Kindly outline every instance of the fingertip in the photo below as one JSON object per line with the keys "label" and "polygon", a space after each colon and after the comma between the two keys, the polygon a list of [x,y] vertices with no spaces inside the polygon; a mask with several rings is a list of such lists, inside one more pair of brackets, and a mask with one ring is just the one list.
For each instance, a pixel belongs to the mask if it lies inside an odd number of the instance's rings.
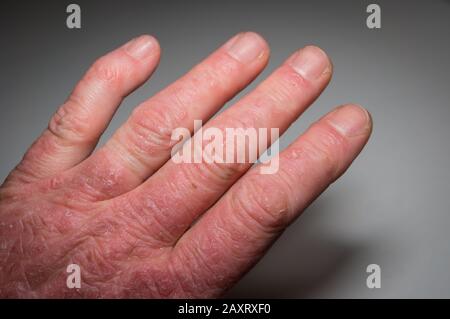
{"label": "fingertip", "polygon": [[158,40],[152,36],[147,34],[143,34],[131,40],[123,46],[125,52],[135,59],[140,60],[146,59],[150,57],[154,57],[160,54],[160,46]]}
{"label": "fingertip", "polygon": [[245,35],[253,38],[260,43],[260,45],[268,50],[270,49],[268,43],[262,35],[256,32],[252,31],[244,31],[246,32],[241,32]]}
{"label": "fingertip", "polygon": [[336,109],[327,115],[327,121],[338,131],[343,135],[348,137],[352,137],[364,135],[369,136],[372,130],[372,118],[369,112],[365,108],[358,104],[350,103],[352,104],[346,104],[336,108]]}
{"label": "fingertip", "polygon": [[269,46],[267,42],[262,36],[255,32],[249,31],[239,33],[233,37],[225,43],[224,48],[230,56],[239,61],[246,64],[251,63],[255,61],[268,60],[270,54],[270,50]]}
{"label": "fingertip", "polygon": [[324,49],[321,48],[321,47],[314,45],[306,45],[306,46],[301,49],[301,50],[308,51],[315,55],[320,56],[327,61],[327,63],[331,65],[332,63],[331,59]]}
{"label": "fingertip", "polygon": [[304,78],[311,81],[315,81],[324,77],[330,78],[333,70],[333,66],[331,60],[325,51],[318,47],[313,45],[308,45],[296,51],[288,60],[288,62],[294,70]]}

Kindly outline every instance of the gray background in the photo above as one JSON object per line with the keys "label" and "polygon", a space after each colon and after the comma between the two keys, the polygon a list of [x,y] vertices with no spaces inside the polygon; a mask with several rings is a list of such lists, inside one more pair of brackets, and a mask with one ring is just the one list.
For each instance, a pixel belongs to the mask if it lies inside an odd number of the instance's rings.
{"label": "gray background", "polygon": [[[106,137],[127,117],[134,106],[177,78],[233,34],[243,30],[255,30],[267,39],[272,49],[271,63],[257,82],[271,71],[294,50],[308,44],[317,44],[328,52],[335,64],[334,79],[327,90],[282,139],[282,145],[287,145],[313,121],[336,105],[347,102],[364,104],[373,114],[374,128],[372,139],[346,175],[326,191],[285,233],[265,257],[228,295],[232,297],[368,297],[450,297],[450,171],[448,167],[450,151],[450,87],[448,79],[450,71],[450,1],[374,1],[382,7],[382,30],[368,30],[365,25],[367,1],[166,1],[74,1],[82,7],[82,30],[68,30],[65,25],[67,1],[1,2],[0,19],[1,49],[0,54],[0,177],[4,178],[19,160],[25,150],[46,125],[51,115],[94,59],[140,33],[151,33],[159,39],[163,50],[161,63],[152,80],[127,99],[107,132]],[[382,269],[382,288],[371,290],[366,287],[366,265],[378,263]]]}

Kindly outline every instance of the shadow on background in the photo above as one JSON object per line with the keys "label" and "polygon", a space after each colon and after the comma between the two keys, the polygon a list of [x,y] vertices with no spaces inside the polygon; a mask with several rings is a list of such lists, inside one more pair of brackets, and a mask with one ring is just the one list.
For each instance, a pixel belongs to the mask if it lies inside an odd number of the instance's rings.
{"label": "shadow on background", "polygon": [[329,234],[323,226],[323,219],[327,216],[319,212],[332,212],[334,199],[330,198],[322,198],[305,211],[305,215],[301,217],[280,237],[260,263],[253,268],[242,280],[225,295],[226,298],[293,298],[310,298],[330,289],[334,284],[350,266],[354,260],[367,253],[368,249],[361,244],[350,243],[339,240]]}

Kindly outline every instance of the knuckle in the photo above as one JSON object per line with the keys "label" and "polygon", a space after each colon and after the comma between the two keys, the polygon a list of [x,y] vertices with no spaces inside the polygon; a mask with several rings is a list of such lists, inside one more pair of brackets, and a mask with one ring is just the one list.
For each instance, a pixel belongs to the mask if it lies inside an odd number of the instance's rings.
{"label": "knuckle", "polygon": [[101,280],[105,277],[110,277],[115,275],[117,271],[117,264],[111,259],[106,258],[100,246],[95,237],[90,237],[86,239],[85,238],[85,242],[80,249],[77,249],[73,257],[73,260],[77,261],[78,264],[83,265],[83,274],[85,280],[89,281],[89,278],[97,281]]}
{"label": "knuckle", "polygon": [[85,115],[83,104],[82,100],[74,95],[71,95],[68,100],[62,105],[52,117],[48,125],[48,128],[51,133],[65,141],[77,142],[86,140],[88,138],[89,126],[89,122]]}
{"label": "knuckle", "polygon": [[162,110],[164,108],[155,107],[157,108],[139,108],[134,111],[129,122],[129,137],[138,154],[149,155],[163,152],[167,152],[179,141],[175,140],[172,140],[172,131],[177,127],[184,116],[184,112],[178,113],[174,111],[169,107]]}
{"label": "knuckle", "polygon": [[127,229],[128,235],[136,239],[142,240],[148,247],[155,247],[170,246],[176,236],[176,229],[177,225],[173,225],[167,222],[164,217],[167,213],[161,203],[149,196],[136,199],[132,196],[124,196],[122,200],[118,201],[117,209],[115,209],[115,216],[121,220],[122,220]]}
{"label": "knuckle", "polygon": [[289,187],[283,179],[277,179],[267,180],[263,177],[259,175],[253,175],[245,178],[238,191],[231,191],[231,205],[247,226],[253,229],[256,227],[263,230],[264,233],[276,233],[286,227],[291,219],[290,212],[290,207],[288,195]]}
{"label": "knuckle", "polygon": [[304,154],[304,158],[308,161],[314,164],[315,167],[319,167],[322,175],[324,175],[327,180],[333,180],[336,178],[341,166],[339,160],[340,154],[345,148],[345,139],[333,129],[325,126],[320,127],[316,125],[313,129],[318,138],[313,141],[306,139],[303,142],[300,148],[300,152]]}
{"label": "knuckle", "polygon": [[[261,116],[258,112],[251,110],[246,109],[245,116],[238,112],[234,114],[230,114],[224,119],[223,128],[250,129],[255,129],[258,125],[261,120]],[[248,107],[248,105],[243,105],[243,107]]]}
{"label": "knuckle", "polygon": [[103,150],[100,150],[87,160],[80,164],[80,169],[81,173],[68,174],[68,184],[71,188],[76,189],[78,194],[83,194],[83,196],[88,198],[92,201],[99,201],[114,197],[125,192],[130,182],[130,178],[128,170],[115,160],[114,155]]}
{"label": "knuckle", "polygon": [[216,185],[221,186],[225,183],[226,184],[237,177],[241,175],[247,168],[248,164],[244,163],[218,163],[214,161],[210,163],[203,163],[197,166],[199,174],[203,179],[209,183],[211,183],[212,180]]}
{"label": "knuckle", "polygon": [[307,93],[313,88],[312,83],[307,80],[290,66],[285,64],[278,69],[275,74],[271,82],[268,86],[271,86],[267,89],[278,93],[280,97],[284,98],[284,100],[293,96],[294,95],[303,94]]}
{"label": "knuckle", "polygon": [[298,102],[306,99],[310,100],[309,96],[312,88],[310,83],[306,81],[303,77],[291,69],[287,65],[277,70],[272,77],[262,84],[261,92],[263,92],[258,100],[259,104],[269,110],[272,109],[278,112],[298,114],[299,108]]}
{"label": "knuckle", "polygon": [[123,73],[120,65],[120,61],[115,59],[111,59],[106,56],[97,60],[92,66],[89,70],[86,75],[86,80],[95,80],[103,82],[108,85],[116,87],[120,87],[122,78],[121,74]]}
{"label": "knuckle", "polygon": [[[220,145],[223,149],[223,154],[218,158],[213,157],[206,149],[208,142],[202,144],[201,154],[204,160],[201,164],[191,166],[205,182],[211,183],[212,181],[219,186],[223,186],[223,184],[228,182],[243,174],[251,165],[257,155],[257,150],[253,146],[258,142],[258,133],[252,134],[252,130],[256,125],[258,114],[254,113],[253,116],[239,117],[235,115],[229,115],[222,119],[217,128],[223,132],[223,136],[227,136],[223,140],[219,140]],[[227,128],[234,129],[233,133],[227,133]]]}
{"label": "knuckle", "polygon": [[294,70],[292,66],[288,65],[285,65],[282,69],[281,68],[283,84],[288,88],[293,89],[308,89],[312,88],[312,83],[303,76],[298,72]]}

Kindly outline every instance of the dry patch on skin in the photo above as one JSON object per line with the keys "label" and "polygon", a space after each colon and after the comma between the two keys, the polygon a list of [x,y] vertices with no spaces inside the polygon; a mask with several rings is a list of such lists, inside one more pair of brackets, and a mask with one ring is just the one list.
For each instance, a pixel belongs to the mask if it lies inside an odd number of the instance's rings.
{"label": "dry patch on skin", "polygon": [[[54,190],[59,183],[52,182],[49,187],[43,187],[31,195],[8,189],[2,189],[0,236],[0,296],[5,297],[48,297],[52,296],[81,297],[101,297],[107,295],[123,296],[125,294],[157,297],[170,294],[173,289],[168,286],[168,275],[163,271],[167,266],[165,261],[155,262],[159,260],[165,260],[171,249],[164,248],[143,229],[136,220],[116,218],[110,207],[84,203],[77,208],[64,206],[64,201],[59,199],[60,193]],[[83,289],[75,292],[68,289],[66,283],[67,275],[66,266],[73,263],[78,264],[82,271]],[[131,270],[141,268],[145,263],[154,265],[152,270],[136,272],[134,277],[123,275]],[[161,288],[148,290],[152,286]],[[146,277],[151,271],[152,277]]]}

